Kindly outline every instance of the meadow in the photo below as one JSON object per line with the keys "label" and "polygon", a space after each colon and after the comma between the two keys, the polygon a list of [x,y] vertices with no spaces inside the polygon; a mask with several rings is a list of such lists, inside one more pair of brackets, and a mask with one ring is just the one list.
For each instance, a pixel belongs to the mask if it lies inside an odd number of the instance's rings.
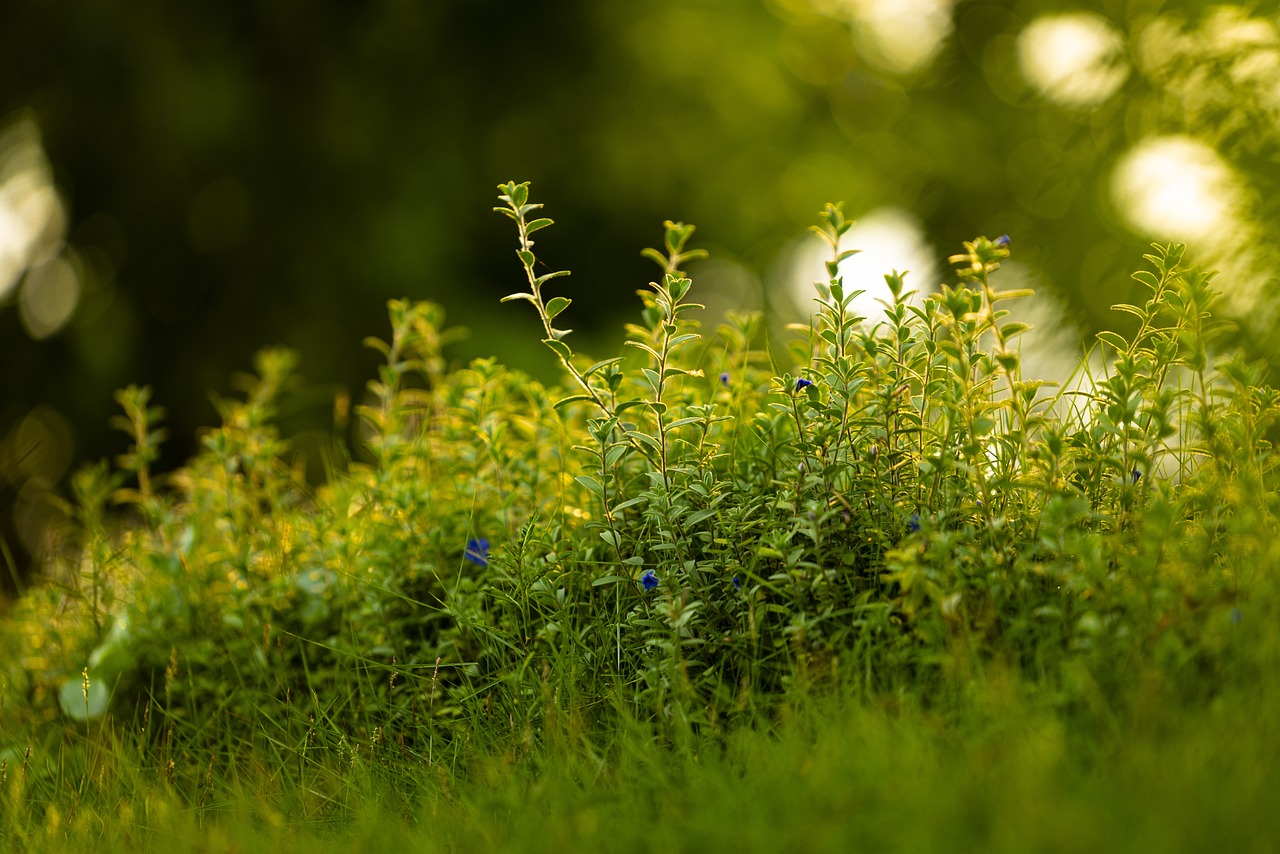
{"label": "meadow", "polygon": [[622,354],[598,361],[572,349],[570,286],[534,253],[534,234],[550,226],[524,184],[503,184],[497,210],[513,222],[523,289],[508,296],[564,370],[557,387],[486,359],[451,367],[445,350],[455,335],[433,303],[391,301],[389,337],[366,341],[384,360],[354,418],[356,442],[333,440],[323,461],[303,457],[274,420],[296,383],[293,353],[266,349],[185,468],[155,472],[164,414],[145,387],[118,393],[127,451],[75,475],[65,507],[77,530],[54,566],[0,621],[0,847],[9,850],[503,850],[712,850],[1275,851],[1280,842],[1280,584],[1274,432],[1280,394],[1262,384],[1266,370],[1229,349],[1230,325],[1214,316],[1214,276],[1191,265],[1183,245],[1155,246],[1135,274],[1145,299],[1124,305],[1066,383],[1023,376],[1021,343],[1029,332],[1007,309],[1033,293],[1002,287],[999,269],[1017,243],[979,236],[951,258],[954,282],[921,299],[895,270],[880,317],[859,317],[840,273],[850,221],[830,204],[813,230],[829,253],[811,320],[773,341],[760,314],[730,314],[715,331],[699,326],[693,226],[668,222]]}

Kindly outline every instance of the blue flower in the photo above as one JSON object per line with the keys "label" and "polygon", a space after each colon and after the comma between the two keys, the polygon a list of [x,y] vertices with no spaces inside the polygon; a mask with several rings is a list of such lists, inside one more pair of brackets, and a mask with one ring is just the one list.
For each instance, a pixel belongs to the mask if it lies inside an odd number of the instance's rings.
{"label": "blue flower", "polygon": [[651,591],[659,585],[659,578],[653,570],[647,570],[641,577],[641,582],[646,592]]}
{"label": "blue flower", "polygon": [[723,385],[728,386],[730,378],[730,374],[727,372],[722,372],[719,377],[720,381]]}
{"label": "blue flower", "polygon": [[1131,476],[1133,484],[1137,484],[1141,477],[1141,472],[1135,467],[1132,471]]}
{"label": "blue flower", "polygon": [[919,514],[915,513],[909,518],[907,525],[909,532],[914,533],[921,531],[921,522]]}
{"label": "blue flower", "polygon": [[1007,248],[1010,243],[1010,239],[1009,235],[1005,234],[1000,236],[994,241],[995,245],[1003,248]]}
{"label": "blue flower", "polygon": [[465,559],[483,568],[488,567],[488,558],[490,547],[490,541],[484,538],[472,538],[468,540],[464,554]]}
{"label": "blue flower", "polygon": [[732,582],[736,592],[741,590],[741,582],[740,577],[736,575],[732,577]]}
{"label": "blue flower", "polygon": [[795,391],[800,391],[807,387],[812,385],[814,383],[812,381],[804,378],[796,379]]}

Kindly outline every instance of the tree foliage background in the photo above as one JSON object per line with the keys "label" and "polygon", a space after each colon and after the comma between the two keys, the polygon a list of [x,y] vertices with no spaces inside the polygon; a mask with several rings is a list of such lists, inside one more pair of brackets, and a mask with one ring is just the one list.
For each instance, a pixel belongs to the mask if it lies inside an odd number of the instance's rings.
{"label": "tree foliage background", "polygon": [[678,0],[522,2],[517,0],[223,3],[102,0],[8,0],[0,11],[0,530],[11,572],[21,573],[60,530],[50,496],[76,462],[121,452],[127,439],[106,429],[118,386],[148,383],[169,413],[169,465],[187,455],[198,427],[217,419],[209,393],[226,394],[257,348],[275,342],[298,348],[309,387],[295,395],[285,423],[302,448],[333,439],[334,400],[359,395],[376,359],[359,341],[384,329],[387,297],[432,298],[472,332],[454,356],[492,355],[544,374],[553,369],[525,313],[497,306],[519,277],[507,223],[490,213],[495,183],[530,179],[559,225],[540,239],[540,254],[576,271],[570,283],[580,348],[611,351],[650,273],[637,250],[656,241],[666,217],[698,224],[698,242],[712,250],[700,296],[715,305],[758,305],[780,319],[797,311],[794,282],[810,279],[799,242],[824,201],[844,200],[848,214],[882,226],[861,236],[904,247],[920,289],[936,286],[947,255],[976,234],[1011,234],[1016,260],[1007,273],[1056,296],[1083,338],[1109,319],[1108,305],[1138,295],[1128,276],[1149,240],[1189,239],[1198,261],[1217,267],[1244,344],[1262,358],[1280,347],[1274,328],[1280,134],[1280,23],[1274,3],[1208,5],[1198,0]]}

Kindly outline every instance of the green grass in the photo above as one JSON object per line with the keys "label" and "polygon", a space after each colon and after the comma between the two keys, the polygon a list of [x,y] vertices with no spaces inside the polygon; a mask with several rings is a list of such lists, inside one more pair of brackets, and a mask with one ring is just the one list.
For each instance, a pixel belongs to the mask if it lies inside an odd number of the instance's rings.
{"label": "green grass", "polygon": [[31,825],[9,824],[13,850],[66,850],[68,843],[147,850],[292,851],[504,850],[538,852],[602,848],[610,850],[787,850],[1198,851],[1209,850],[1274,851],[1280,828],[1273,797],[1280,782],[1280,754],[1274,689],[1232,692],[1197,710],[1150,709],[1135,719],[1085,727],[1011,696],[1019,686],[996,678],[973,686],[987,696],[958,721],[913,706],[829,700],[791,711],[768,731],[740,728],[721,740],[674,750],[637,731],[609,746],[568,746],[515,760],[509,756],[472,756],[465,770],[416,767],[408,780],[393,781],[364,767],[320,776],[333,785],[295,789],[255,778],[194,807],[158,783],[107,784],[105,804],[90,790],[73,816],[65,806]]}
{"label": "green grass", "polygon": [[769,346],[760,316],[733,315],[711,336],[701,335],[686,275],[693,227],[667,222],[663,250],[646,250],[663,274],[643,292],[623,356],[598,361],[574,352],[562,324],[570,300],[544,293],[561,274],[543,273],[530,236],[546,226],[524,185],[503,184],[500,210],[516,224],[526,288],[508,298],[532,306],[544,341],[564,369],[565,388],[548,388],[487,359],[451,369],[441,310],[427,303],[391,302],[391,339],[369,341],[386,359],[357,414],[354,449],[334,441],[320,485],[272,421],[296,386],[292,354],[267,350],[186,468],[153,473],[163,414],[139,387],[120,392],[127,452],[76,475],[65,508],[79,536],[0,623],[0,846],[15,850],[476,850],[1275,850],[1280,769],[1280,501],[1270,436],[1280,403],[1258,367],[1225,349],[1210,276],[1186,264],[1183,246],[1157,247],[1135,279],[1148,290],[1065,389],[1022,376],[1019,326],[1003,307],[1030,294],[998,288],[1010,241],[978,238],[954,258],[958,283],[918,300],[896,272],[887,277],[893,299],[873,324],[855,316],[839,271],[847,220],[829,205],[815,231],[832,252],[813,318],[785,347]]}

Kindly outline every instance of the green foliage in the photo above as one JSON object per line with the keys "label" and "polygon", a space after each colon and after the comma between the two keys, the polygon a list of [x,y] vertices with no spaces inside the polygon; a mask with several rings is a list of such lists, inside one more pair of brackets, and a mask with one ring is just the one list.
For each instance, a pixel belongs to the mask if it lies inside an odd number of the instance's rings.
{"label": "green foliage", "polygon": [[366,342],[386,359],[359,412],[364,447],[315,486],[274,423],[279,395],[293,383],[294,355],[265,350],[238,400],[219,401],[221,420],[186,467],[162,479],[151,472],[161,415],[142,388],[120,394],[132,445],[114,470],[100,464],[75,479],[73,506],[83,540],[58,577],[21,602],[0,636],[4,762],[22,761],[22,787],[103,791],[103,777],[161,786],[197,803],[282,772],[304,792],[323,793],[302,811],[342,816],[347,774],[401,794],[405,769],[474,774],[476,753],[533,763],[548,750],[607,752],[640,732],[686,756],[787,716],[796,703],[831,694],[862,705],[909,697],[920,715],[956,716],[983,705],[976,692],[1010,679],[1042,715],[1061,715],[1084,739],[1158,701],[1198,705],[1276,670],[1276,567],[1276,468],[1267,433],[1280,408],[1259,367],[1219,351],[1210,276],[1185,266],[1182,246],[1157,247],[1136,279],[1150,290],[1132,334],[1100,333],[1104,368],[1073,393],[1021,376],[1022,325],[1009,322],[1003,303],[1030,293],[997,287],[1009,240],[977,238],[951,259],[959,282],[921,300],[894,271],[881,317],[859,318],[839,270],[848,223],[839,205],[827,206],[815,231],[831,250],[812,320],[790,344],[789,367],[765,349],[759,315],[732,314],[712,337],[701,334],[685,265],[705,254],[688,247],[694,227],[667,221],[663,248],[644,251],[663,271],[645,290],[622,355],[597,361],[576,352],[558,323],[571,301],[547,291],[561,273],[540,274],[531,235],[549,225],[523,183],[503,184],[498,210],[515,222],[527,288],[507,298],[530,303],[569,386],[551,389],[487,359],[448,371],[442,351],[452,336],[437,305],[391,301],[391,340]]}

